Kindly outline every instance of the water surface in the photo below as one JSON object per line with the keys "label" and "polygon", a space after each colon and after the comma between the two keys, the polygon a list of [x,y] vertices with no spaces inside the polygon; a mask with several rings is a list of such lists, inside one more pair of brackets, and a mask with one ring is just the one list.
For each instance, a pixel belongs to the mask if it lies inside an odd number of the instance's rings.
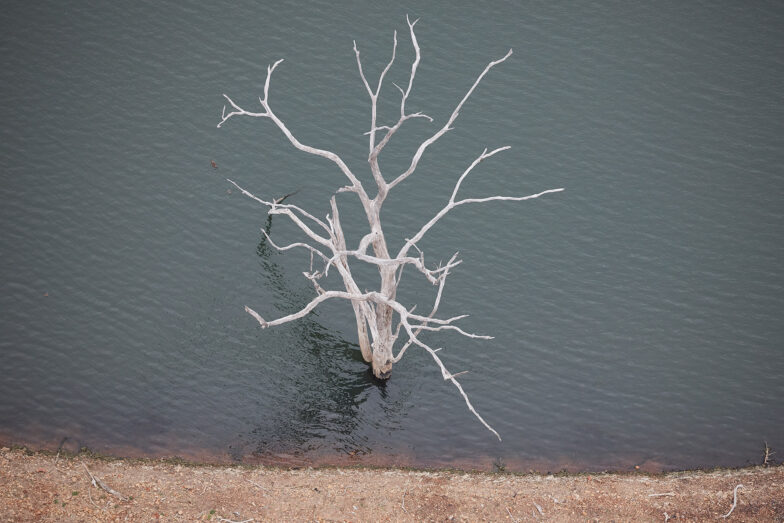
{"label": "water surface", "polygon": [[[784,8],[773,2],[628,3],[468,2],[406,6],[381,3],[287,3],[141,2],[124,6],[98,1],[68,7],[47,2],[8,2],[0,17],[2,120],[0,234],[0,437],[5,442],[90,449],[124,455],[175,455],[254,462],[353,462],[488,467],[495,461],[517,469],[737,466],[759,461],[763,442],[784,449],[784,351],[782,254],[784,166]],[[461,381],[477,408],[505,439],[500,443],[475,420],[426,354],[412,349],[384,386],[371,380],[357,350],[350,307],[331,303],[301,322],[262,331],[242,309],[247,304],[269,319],[296,310],[312,299],[303,253],[278,254],[262,241],[262,226],[283,243],[297,230],[230,189],[226,176],[266,197],[298,190],[295,202],[320,216],[328,212],[328,196],[347,182],[329,162],[297,153],[267,120],[236,119],[217,130],[224,92],[251,107],[261,91],[267,64],[285,58],[273,77],[270,100],[302,142],[336,151],[369,184],[366,162],[369,107],[350,45],[355,38],[372,78],[389,58],[392,30],[400,31],[399,61],[388,80],[405,85],[412,56],[404,14],[422,18],[416,29],[423,56],[409,107],[436,119],[407,123],[386,151],[381,163],[388,178],[402,171],[419,143],[442,124],[483,66],[514,48],[514,56],[491,72],[461,113],[455,129],[427,151],[417,174],[392,193],[384,214],[389,242],[398,246],[444,204],[457,177],[485,147],[512,146],[511,150],[483,163],[462,186],[465,196],[519,195],[562,186],[567,191],[537,201],[461,207],[432,230],[420,246],[434,262],[460,250],[464,263],[449,277],[442,314],[470,314],[464,328],[496,336],[485,343],[450,335],[428,336],[452,371],[471,370]],[[356,242],[364,230],[358,206],[348,195],[339,196],[345,230]],[[401,297],[427,310],[434,290],[410,273]],[[388,122],[395,118],[398,93],[389,83],[380,113]]]}

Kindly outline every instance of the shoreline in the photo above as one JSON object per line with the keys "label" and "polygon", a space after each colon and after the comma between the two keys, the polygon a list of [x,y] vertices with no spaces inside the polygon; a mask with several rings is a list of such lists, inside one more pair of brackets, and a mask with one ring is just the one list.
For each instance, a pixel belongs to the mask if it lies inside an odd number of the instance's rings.
{"label": "shoreline", "polygon": [[736,466],[715,466],[674,469],[663,469],[656,467],[631,465],[624,469],[585,469],[575,464],[553,467],[531,468],[527,470],[511,468],[497,462],[490,467],[477,467],[435,463],[411,464],[407,462],[397,463],[393,461],[369,462],[347,456],[345,460],[319,460],[315,461],[288,455],[277,455],[271,459],[260,458],[249,460],[233,460],[227,455],[221,460],[215,454],[153,455],[130,454],[120,455],[107,452],[96,451],[88,447],[72,450],[66,448],[56,449],[4,442],[0,439],[0,456],[5,452],[19,452],[29,457],[37,456],[61,461],[86,459],[104,463],[122,462],[129,465],[138,466],[163,464],[191,468],[219,468],[245,470],[263,469],[285,471],[311,470],[316,471],[333,469],[379,471],[394,470],[427,473],[446,473],[480,475],[487,474],[491,475],[557,477],[599,476],[606,475],[623,477],[630,476],[662,477],[675,474],[727,472],[784,467],[784,462],[771,461],[769,465],[751,464]]}
{"label": "shoreline", "polygon": [[0,448],[0,520],[17,521],[139,521],[143,520],[188,521],[435,521],[601,520],[615,518],[627,520],[699,520],[720,518],[732,508],[734,488],[741,483],[731,521],[780,521],[784,516],[784,466],[659,473],[537,474],[470,472],[451,470],[423,470],[359,466],[352,467],[284,468],[243,464],[229,465],[200,464],[173,459],[116,458],[85,453],[73,454],[30,451],[26,448]]}
{"label": "shoreline", "polygon": [[470,457],[442,459],[428,458],[405,452],[370,452],[362,448],[303,452],[284,448],[277,452],[238,454],[201,448],[179,447],[176,453],[168,446],[164,448],[141,448],[121,445],[93,447],[90,442],[71,437],[63,437],[56,439],[14,437],[0,429],[0,447],[21,448],[54,455],[59,452],[73,454],[85,453],[109,459],[168,461],[180,463],[225,466],[255,466],[289,468],[304,468],[357,467],[436,471],[496,472],[501,471],[519,474],[583,474],[641,472],[653,474],[691,470],[739,469],[761,464],[766,451],[761,448],[758,456],[745,459],[704,464],[701,460],[673,460],[644,454],[620,456],[610,459],[588,460],[565,456],[539,460],[473,453]]}

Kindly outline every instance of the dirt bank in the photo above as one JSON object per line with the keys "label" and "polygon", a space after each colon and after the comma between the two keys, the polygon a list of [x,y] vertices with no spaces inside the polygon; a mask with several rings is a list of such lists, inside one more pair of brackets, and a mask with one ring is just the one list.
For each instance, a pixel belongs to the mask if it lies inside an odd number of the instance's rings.
{"label": "dirt bank", "polygon": [[[83,455],[66,457],[6,449],[0,450],[0,520],[7,521],[309,521],[608,521],[714,520],[728,513],[733,504],[733,490],[738,484],[737,503],[728,521],[784,521],[784,467],[676,473],[654,476],[639,474],[566,475],[562,476],[430,472],[386,469],[280,469],[187,465],[161,461],[109,460]],[[115,494],[93,484],[90,474]]]}

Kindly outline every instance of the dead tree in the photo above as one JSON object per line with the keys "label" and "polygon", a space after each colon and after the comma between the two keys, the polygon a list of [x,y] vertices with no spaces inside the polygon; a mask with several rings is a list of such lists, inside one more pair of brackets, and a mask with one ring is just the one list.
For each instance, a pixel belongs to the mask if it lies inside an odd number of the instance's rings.
{"label": "dead tree", "polygon": [[[470,338],[487,339],[492,337],[465,332],[456,323],[466,315],[447,318],[436,317],[447,276],[460,263],[456,252],[445,265],[429,266],[417,244],[440,219],[459,205],[497,201],[523,201],[564,190],[560,187],[525,196],[489,196],[477,198],[457,197],[464,179],[483,161],[510,147],[506,146],[490,150],[486,148],[458,177],[450,198],[436,214],[405,242],[397,253],[390,254],[380,218],[382,207],[390,191],[414,173],[425,151],[452,128],[460,111],[485,75],[512,54],[511,48],[501,59],[490,62],[479,75],[444,124],[418,147],[405,171],[390,178],[383,176],[379,163],[379,155],[406,121],[416,118],[434,120],[421,112],[408,112],[407,107],[421,55],[414,28],[417,21],[412,22],[406,17],[415,56],[406,88],[395,85],[401,95],[399,119],[390,126],[377,123],[377,106],[384,79],[394,62],[397,48],[397,32],[393,35],[392,56],[381,73],[376,86],[372,87],[365,76],[356,42],[354,48],[360,77],[370,99],[370,128],[368,132],[368,165],[375,184],[375,195],[371,196],[358,178],[338,154],[301,143],[273,110],[269,101],[271,75],[283,60],[268,66],[259,112],[245,110],[224,94],[231,109],[224,105],[219,127],[235,116],[269,118],[295,147],[303,152],[332,161],[348,180],[348,184],[335,191],[353,193],[359,198],[368,222],[368,231],[353,249],[347,246],[341,223],[335,195],[330,198],[331,212],[322,219],[295,205],[257,197],[230,180],[242,193],[269,208],[268,215],[285,215],[303,231],[310,241],[278,246],[264,233],[271,245],[281,251],[297,248],[309,250],[311,261],[310,270],[302,273],[315,287],[316,297],[300,311],[274,320],[266,320],[247,305],[245,310],[258,321],[262,328],[283,324],[304,317],[325,300],[338,299],[349,301],[355,314],[359,346],[364,360],[371,364],[374,375],[382,380],[388,378],[393,365],[401,359],[409,347],[416,345],[429,353],[440,369],[443,377],[457,387],[471,412],[500,439],[499,435],[476,411],[456,378],[460,373],[450,374],[434,348],[420,339],[421,332],[452,330]],[[396,296],[401,276],[407,267],[414,269],[437,288],[434,303],[429,314],[418,314],[398,301]],[[376,266],[381,280],[377,291],[360,291],[350,268],[358,261]],[[343,290],[326,290],[318,283],[331,269],[336,270],[343,282]],[[402,332],[406,339],[395,352],[395,345]],[[314,260],[322,267],[314,270]]]}

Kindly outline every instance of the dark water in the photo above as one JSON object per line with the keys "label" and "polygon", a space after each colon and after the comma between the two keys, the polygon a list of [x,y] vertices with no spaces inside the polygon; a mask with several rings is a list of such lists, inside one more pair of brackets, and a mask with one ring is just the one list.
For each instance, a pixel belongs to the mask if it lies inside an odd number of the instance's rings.
{"label": "dark water", "polygon": [[[589,3],[452,2],[408,6],[383,3],[137,2],[5,3],[0,18],[2,125],[0,204],[0,440],[37,446],[91,449],[125,455],[171,455],[254,462],[353,462],[490,467],[493,460],[520,469],[734,466],[760,461],[763,442],[784,450],[784,279],[781,268],[784,251],[784,8],[777,2],[607,2]],[[564,186],[567,192],[531,202],[463,206],[433,229],[421,246],[432,260],[446,259],[458,248],[464,261],[446,286],[444,316],[470,312],[465,328],[497,336],[485,343],[448,335],[428,337],[452,371],[471,370],[461,381],[479,410],[505,439],[501,444],[474,419],[425,353],[412,349],[384,386],[372,382],[359,356],[349,306],[331,303],[302,321],[262,332],[242,308],[247,303],[269,319],[296,310],[312,298],[303,253],[277,254],[261,241],[264,211],[229,188],[226,176],[265,196],[299,190],[295,202],[323,217],[330,194],[346,181],[329,162],[297,153],[267,120],[236,119],[217,130],[224,91],[248,106],[260,95],[266,64],[285,58],[272,80],[271,104],[302,142],[337,151],[366,180],[368,105],[350,45],[356,38],[369,76],[375,77],[389,56],[392,29],[400,30],[399,62],[388,79],[404,85],[412,55],[405,29],[405,13],[415,16],[423,57],[409,109],[425,111],[437,122],[408,122],[385,153],[382,165],[388,175],[401,172],[418,144],[444,122],[477,73],[512,46],[516,54],[489,75],[463,110],[455,129],[429,150],[416,176],[397,188],[386,204],[387,237],[398,246],[447,201],[454,179],[486,147],[513,146],[477,169],[462,188],[464,195],[523,194]],[[433,290],[410,273],[402,297],[426,310]],[[354,242],[363,231],[358,205],[340,196],[344,226]],[[275,239],[299,238],[294,228],[278,217],[268,224]],[[389,83],[381,117],[393,119],[399,94]]]}

